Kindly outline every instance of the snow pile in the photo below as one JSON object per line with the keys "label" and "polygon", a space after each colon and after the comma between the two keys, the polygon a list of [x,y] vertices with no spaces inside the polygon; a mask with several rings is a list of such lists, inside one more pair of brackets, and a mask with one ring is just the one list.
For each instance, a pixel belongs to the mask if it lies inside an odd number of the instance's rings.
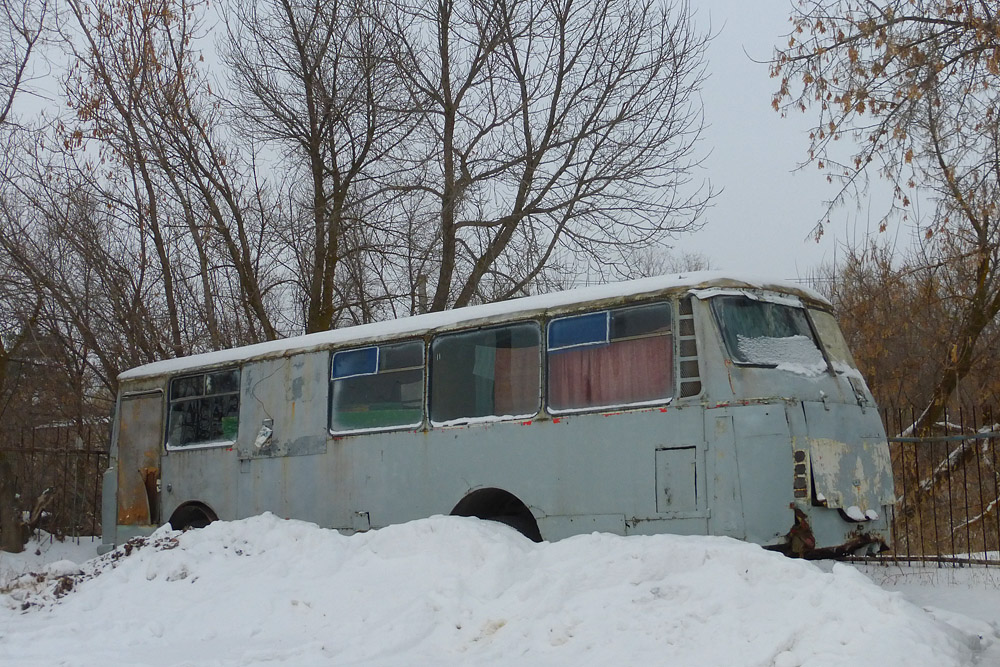
{"label": "snow pile", "polygon": [[54,561],[79,559],[82,553],[84,559],[95,556],[97,547],[101,544],[101,537],[70,537],[60,540],[44,531],[39,531],[26,545],[21,553],[11,553],[0,551],[0,589],[6,587],[13,578],[32,570],[37,570]]}
{"label": "snow pile", "polygon": [[[628,664],[812,666],[858,664],[946,666],[968,664],[979,651],[980,638],[923,611],[897,594],[884,592],[850,566],[835,564],[830,572],[726,538],[662,536],[625,538],[598,533],[551,543],[533,544],[503,525],[456,517],[436,517],[349,537],[309,524],[266,515],[181,534],[161,529],[144,547],[117,551],[83,565],[75,580],[68,593],[36,588],[27,596],[13,589],[0,599],[0,656],[2,665],[253,665],[257,664],[466,665],[541,665]],[[19,611],[28,597],[35,605]]]}

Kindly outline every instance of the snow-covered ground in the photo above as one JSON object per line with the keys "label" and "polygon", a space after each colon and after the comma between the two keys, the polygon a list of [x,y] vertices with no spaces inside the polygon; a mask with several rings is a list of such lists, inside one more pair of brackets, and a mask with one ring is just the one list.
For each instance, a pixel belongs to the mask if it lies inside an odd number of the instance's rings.
{"label": "snow-covered ground", "polygon": [[796,561],[726,538],[661,536],[625,538],[598,533],[551,543],[533,544],[503,525],[456,517],[436,517],[348,537],[309,524],[266,515],[183,533],[160,530],[145,544],[73,565],[93,555],[94,545],[32,544],[24,555],[0,554],[0,665],[521,665],[830,666],[872,664],[883,666],[1000,665],[1000,570],[879,567],[860,571],[849,564]]}

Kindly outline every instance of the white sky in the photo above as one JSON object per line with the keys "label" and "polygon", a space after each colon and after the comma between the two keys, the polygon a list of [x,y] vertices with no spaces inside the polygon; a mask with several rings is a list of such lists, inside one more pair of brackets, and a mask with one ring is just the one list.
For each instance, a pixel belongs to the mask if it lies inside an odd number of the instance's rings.
{"label": "white sky", "polygon": [[774,46],[787,40],[791,3],[786,0],[693,0],[697,26],[716,35],[707,52],[709,78],[704,87],[703,98],[707,126],[704,148],[712,152],[705,164],[706,176],[723,191],[705,217],[706,226],[699,232],[676,239],[674,253],[697,252],[707,257],[713,269],[769,275],[783,279],[808,278],[822,263],[833,263],[845,242],[862,242],[869,228],[876,229],[889,201],[884,184],[875,187],[883,192],[863,202],[836,210],[821,242],[814,241],[811,231],[824,212],[824,201],[836,195],[837,190],[815,166],[793,171],[806,154],[810,112],[782,118],[770,106],[777,83],[769,77],[768,65],[758,62],[770,59]]}

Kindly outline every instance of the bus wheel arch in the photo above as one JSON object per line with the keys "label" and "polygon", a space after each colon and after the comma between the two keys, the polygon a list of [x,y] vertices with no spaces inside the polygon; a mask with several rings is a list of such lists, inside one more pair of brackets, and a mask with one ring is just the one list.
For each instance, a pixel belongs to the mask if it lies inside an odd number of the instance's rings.
{"label": "bus wheel arch", "polygon": [[185,530],[195,528],[202,528],[213,522],[218,520],[217,514],[207,505],[198,501],[188,501],[177,507],[172,514],[168,522],[173,530]]}
{"label": "bus wheel arch", "polygon": [[480,519],[498,522],[510,526],[532,541],[541,543],[542,539],[537,522],[529,507],[516,496],[502,489],[490,487],[475,490],[466,495],[452,510],[450,514],[454,516],[476,517]]}

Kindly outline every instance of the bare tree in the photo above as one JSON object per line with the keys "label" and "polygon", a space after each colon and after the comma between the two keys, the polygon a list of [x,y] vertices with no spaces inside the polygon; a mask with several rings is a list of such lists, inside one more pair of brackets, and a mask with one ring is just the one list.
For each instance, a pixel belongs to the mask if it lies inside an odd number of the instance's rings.
{"label": "bare tree", "polygon": [[12,121],[11,113],[16,99],[29,76],[29,65],[42,36],[48,13],[48,0],[0,0],[0,34],[3,38],[0,48],[0,128]]}
{"label": "bare tree", "polygon": [[65,96],[73,113],[52,134],[20,151],[16,190],[0,239],[19,276],[45,299],[42,312],[68,349],[87,358],[103,385],[113,391],[117,372],[134,363],[339,325],[523,294],[546,277],[585,261],[618,263],[608,271],[629,272],[625,258],[695,224],[711,193],[691,183],[702,119],[695,100],[705,39],[692,32],[688,6],[624,0],[598,5],[551,2],[403,4],[388,7],[360,0],[235,2],[228,6],[225,57],[232,89],[214,93],[195,45],[205,5],[195,0],[67,0]]}
{"label": "bare tree", "polygon": [[387,206],[384,176],[399,167],[393,157],[413,130],[413,114],[401,108],[405,95],[386,58],[395,45],[369,11],[375,6],[356,0],[270,0],[266,2],[233,2],[227,18],[228,34],[225,56],[236,92],[233,107],[239,129],[271,149],[277,161],[295,177],[288,185],[289,213],[294,225],[293,240],[299,252],[306,332],[332,328],[346,308],[359,308],[362,322],[372,318],[363,270],[368,259],[399,246],[399,239],[372,238],[382,209]]}
{"label": "bare tree", "polygon": [[100,138],[110,154],[118,160],[126,173],[135,201],[132,209],[137,217],[135,226],[148,232],[157,258],[168,311],[170,348],[174,357],[185,354],[180,325],[173,271],[170,263],[167,233],[157,190],[155,158],[145,148],[151,130],[143,105],[153,91],[159,50],[152,40],[156,20],[167,13],[170,6],[162,2],[138,3],[115,0],[91,3],[81,0],[68,0],[67,6],[75,19],[74,33],[83,36],[79,47],[74,39],[66,39],[74,55],[67,90],[70,102],[86,125],[75,127],[70,136],[82,145],[84,127],[91,136]]}
{"label": "bare tree", "polygon": [[[930,263],[919,246],[912,249],[889,248],[871,239],[864,245],[847,249],[836,265],[822,270],[820,287],[832,301],[855,360],[865,376],[879,405],[886,408],[902,408],[927,405],[946,367],[946,356],[927,354],[941,345],[941,341],[952,340],[960,323],[961,302],[953,298],[953,282],[961,279],[951,265]],[[997,328],[994,323],[982,336],[975,366],[956,391],[954,399],[959,405],[972,409],[982,409],[995,403],[998,389],[994,356],[990,350],[996,343]]]}
{"label": "bare tree", "polygon": [[[11,163],[15,158],[20,140],[14,116],[15,104],[29,76],[29,67],[42,35],[48,12],[48,2],[44,0],[0,0],[0,210],[7,216],[12,207],[10,176]],[[20,373],[13,362],[26,341],[23,314],[18,312],[17,303],[25,298],[37,307],[37,300],[24,292],[24,287],[11,272],[8,262],[0,254],[0,349],[0,418],[5,417],[20,378]],[[23,542],[16,513],[12,474],[9,462],[0,451],[0,549],[17,552],[22,550]]]}
{"label": "bare tree", "polygon": [[[95,145],[116,165],[98,185],[106,190],[106,198],[128,207],[142,244],[147,239],[160,268],[153,280],[161,282],[171,317],[172,355],[275,338],[298,327],[289,320],[283,285],[291,280],[274,217],[280,215],[279,194],[259,173],[255,145],[229,130],[219,97],[213,95],[200,54],[195,48],[206,3],[183,0],[144,0],[137,2],[74,0],[70,4],[75,25],[66,34],[73,67],[67,82],[67,93],[77,117],[66,131],[69,146],[77,145],[85,152]],[[121,175],[130,174],[123,185]]]}
{"label": "bare tree", "polygon": [[[3,51],[0,51],[0,140],[2,144],[0,156],[0,209],[9,210],[10,206],[9,180],[10,162],[13,157],[16,139],[11,115],[16,99],[24,81],[32,53],[40,38],[47,7],[46,3],[41,4],[36,15],[31,12],[35,4],[26,1],[0,0],[0,32],[4,37]],[[10,288],[9,277],[4,279],[3,301],[6,306],[0,315],[3,319],[0,323],[0,401],[4,393],[7,376],[8,360],[13,348],[18,346],[16,319],[12,310],[8,310],[15,296]],[[0,403],[0,417],[4,412],[2,403]],[[9,276],[9,270],[3,270],[3,276]],[[3,261],[0,268],[9,269]]]}
{"label": "bare tree", "polygon": [[507,298],[524,290],[562,254],[589,261],[599,272],[628,274],[617,251],[662,242],[669,234],[694,228],[711,195],[709,187],[693,185],[702,120],[697,94],[703,75],[702,58],[707,39],[693,30],[689,4],[639,0],[582,3],[571,0],[400,0],[389,14],[391,29],[405,40],[397,66],[423,119],[415,160],[423,161],[425,171],[416,186],[426,194],[422,218],[436,230],[429,245],[417,250],[436,275],[431,310]]}
{"label": "bare tree", "polygon": [[[995,9],[988,3],[953,0],[892,0],[878,4],[853,0],[805,0],[796,4],[787,48],[777,50],[772,72],[781,82],[773,103],[777,110],[810,110],[818,116],[809,147],[809,158],[842,184],[833,205],[853,198],[873,170],[895,185],[896,202],[881,223],[883,231],[893,217],[910,218],[916,197],[933,202],[931,214],[918,221],[924,231],[928,266],[947,266],[947,283],[957,325],[947,340],[938,341],[942,373],[918,422],[920,429],[936,422],[961,379],[971,371],[980,337],[1000,311],[1000,129],[997,113],[1000,95],[1000,25]],[[856,140],[856,150],[848,151],[837,140],[846,137]]]}
{"label": "bare tree", "polygon": [[[29,65],[41,38],[48,12],[48,3],[25,0],[0,0],[0,33],[3,37],[0,49],[0,208],[7,216],[13,208],[11,185],[12,162],[19,148],[20,140],[14,115],[15,103],[29,76]],[[4,393],[9,357],[19,346],[21,338],[15,301],[24,294],[23,285],[17,285],[9,266],[0,255],[0,275],[4,276],[1,284],[4,307],[0,314],[0,395],[1,402]],[[4,414],[4,403],[0,402],[0,416]]]}

